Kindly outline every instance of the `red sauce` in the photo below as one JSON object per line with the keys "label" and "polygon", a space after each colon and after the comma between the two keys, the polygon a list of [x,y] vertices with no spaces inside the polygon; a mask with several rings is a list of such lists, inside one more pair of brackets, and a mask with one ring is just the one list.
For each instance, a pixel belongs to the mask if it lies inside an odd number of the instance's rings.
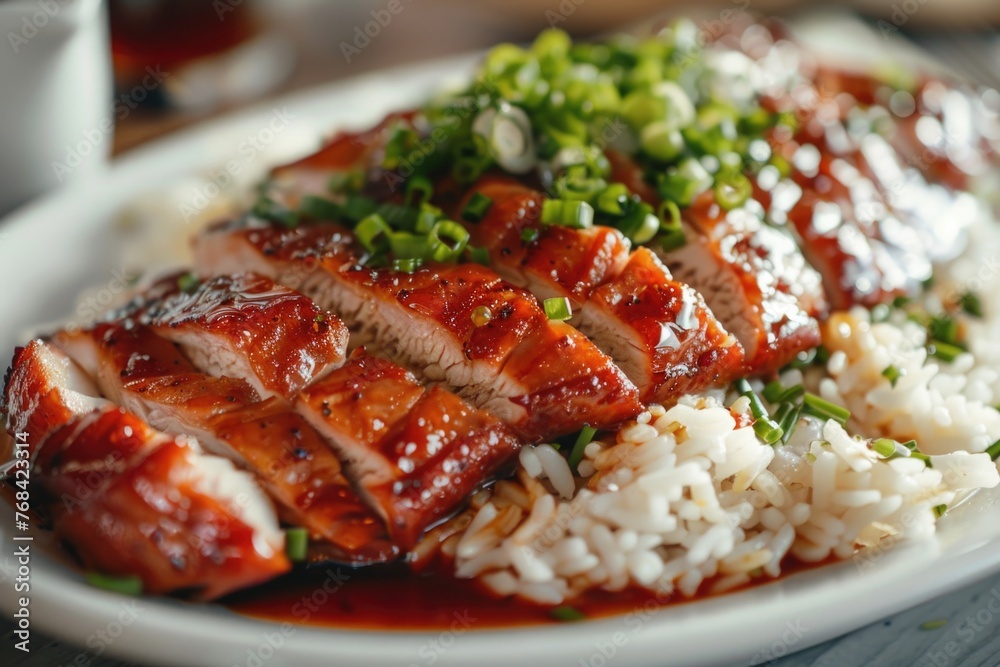
{"label": "red sauce", "polygon": [[[262,586],[235,594],[221,602],[236,612],[268,620],[349,629],[382,630],[438,630],[451,628],[454,622],[468,620],[481,629],[560,623],[550,608],[512,597],[498,598],[473,580],[457,579],[443,572],[417,574],[401,566],[371,567],[357,570],[318,565],[282,577]],[[668,606],[731,593],[710,594],[705,586],[694,598],[685,598],[677,593],[659,600],[655,593],[636,587],[617,592],[590,591],[569,604],[589,619],[653,611]],[[783,577],[822,564],[806,564],[790,559],[783,566]],[[763,578],[750,586],[767,584],[776,580]]]}

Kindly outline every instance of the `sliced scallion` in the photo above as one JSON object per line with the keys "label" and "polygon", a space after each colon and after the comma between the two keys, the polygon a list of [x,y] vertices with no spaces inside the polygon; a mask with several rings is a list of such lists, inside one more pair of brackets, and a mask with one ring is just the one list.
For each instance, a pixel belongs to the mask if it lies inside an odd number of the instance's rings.
{"label": "sliced scallion", "polygon": [[405,204],[408,207],[415,207],[430,201],[433,196],[433,186],[431,182],[428,178],[421,176],[414,176],[406,183]]}
{"label": "sliced scallion", "polygon": [[579,434],[570,452],[568,459],[568,463],[571,469],[576,472],[579,464],[582,460],[586,446],[592,442],[597,430],[589,425],[585,425]]}
{"label": "sliced scallion", "polygon": [[845,426],[850,416],[850,411],[845,408],[832,403],[812,393],[805,392],[803,399],[803,409],[805,413],[824,420],[832,419]]}
{"label": "sliced scallion", "polygon": [[591,227],[593,223],[594,213],[593,207],[588,202],[554,199],[548,199],[543,204],[541,216],[542,223],[581,229]]}
{"label": "sliced scallion", "polygon": [[538,228],[526,228],[521,231],[520,237],[523,242],[528,243],[533,243],[539,238],[540,234]]}
{"label": "sliced scallion", "polygon": [[979,318],[983,318],[984,314],[980,297],[972,291],[962,294],[959,298],[959,304],[963,311],[970,315]]}
{"label": "sliced scallion", "polygon": [[954,361],[966,351],[959,346],[938,340],[932,340],[928,347],[931,355],[949,364]]}
{"label": "sliced scallion", "polygon": [[572,306],[570,300],[565,297],[554,297],[543,300],[543,306],[545,313],[549,320],[562,321],[571,319],[572,315]]}
{"label": "sliced scallion", "polygon": [[895,387],[898,380],[902,373],[898,367],[894,365],[890,365],[884,369],[881,374],[889,380],[891,384],[891,386]]}
{"label": "sliced scallion", "polygon": [[306,559],[308,548],[309,538],[308,531],[304,528],[290,528],[285,531],[285,552],[290,561],[302,561]]}
{"label": "sliced scallion", "polygon": [[468,231],[458,223],[450,220],[442,220],[435,224],[428,234],[428,243],[430,247],[430,258],[438,262],[447,262],[455,260],[460,256],[467,244],[470,236]]}
{"label": "sliced scallion", "polygon": [[483,265],[489,265],[490,261],[489,252],[487,248],[483,247],[476,247],[468,246],[467,249],[470,260],[475,263]]}
{"label": "sliced scallion", "polygon": [[341,214],[341,208],[335,203],[327,199],[311,195],[304,195],[299,205],[299,214],[306,217],[321,220],[336,220],[340,218]]}
{"label": "sliced scallion", "polygon": [[556,620],[563,622],[578,622],[586,619],[587,617],[584,613],[573,607],[564,605],[550,609],[550,615]]}
{"label": "sliced scallion", "polygon": [[477,223],[483,219],[493,204],[493,200],[479,192],[475,192],[470,199],[462,211],[461,215],[462,219],[468,222]]}
{"label": "sliced scallion", "polygon": [[393,231],[381,216],[376,214],[371,214],[360,221],[355,228],[354,232],[358,241],[370,254],[375,255],[383,254],[389,250],[390,237]]}
{"label": "sliced scallion", "polygon": [[194,274],[189,272],[182,275],[177,279],[177,286],[184,294],[191,294],[195,292],[201,284],[199,278]]}
{"label": "sliced scallion", "polygon": [[141,578],[135,575],[119,576],[106,575],[101,573],[92,572],[85,575],[85,579],[89,585],[109,591],[119,593],[125,595],[137,596],[142,594],[143,590],[143,583]]}
{"label": "sliced scallion", "polygon": [[989,447],[984,451],[990,456],[991,460],[996,460],[1000,455],[1000,440],[995,442]]}

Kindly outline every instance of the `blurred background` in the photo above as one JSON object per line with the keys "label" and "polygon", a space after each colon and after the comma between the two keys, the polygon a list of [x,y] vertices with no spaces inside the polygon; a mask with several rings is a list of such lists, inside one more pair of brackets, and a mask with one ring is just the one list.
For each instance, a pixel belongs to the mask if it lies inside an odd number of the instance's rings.
{"label": "blurred background", "polygon": [[[523,41],[552,24],[579,36],[611,32],[659,15],[686,14],[708,23],[733,12],[749,12],[793,18],[816,10],[848,12],[867,22],[881,37],[912,39],[970,78],[1000,88],[1000,0],[711,0],[666,2],[653,0],[227,0],[0,0],[0,28],[14,53],[0,55],[0,83],[22,94],[0,96],[0,115],[7,121],[0,135],[0,152],[8,159],[0,167],[0,214],[37,194],[101,168],[110,156],[119,155],[153,139],[247,103],[381,68],[485,47],[500,41]],[[79,136],[86,136],[87,155],[65,147],[80,145]],[[108,42],[114,71],[108,66]]]}
{"label": "blurred background", "polygon": [[[839,0],[816,2],[797,0],[725,0],[668,2],[647,0],[395,0],[109,0],[116,80],[120,90],[129,90],[147,66],[156,65],[173,70],[184,67],[188,69],[162,89],[162,94],[121,123],[113,149],[118,152],[253,96],[293,90],[388,66],[486,47],[499,41],[524,41],[553,24],[579,37],[613,31],[654,16],[695,12],[709,20],[726,9],[792,17],[813,10],[838,8],[855,13],[885,35],[910,37],[930,47],[941,47],[936,38],[968,43],[970,67],[980,60],[1000,74],[1000,3],[996,0]],[[224,60],[235,69],[242,58],[247,81],[231,71],[227,87],[212,83],[204,61]],[[947,43],[944,50],[958,51],[955,44]],[[993,45],[977,55],[971,50]],[[957,59],[966,54],[948,53]]]}

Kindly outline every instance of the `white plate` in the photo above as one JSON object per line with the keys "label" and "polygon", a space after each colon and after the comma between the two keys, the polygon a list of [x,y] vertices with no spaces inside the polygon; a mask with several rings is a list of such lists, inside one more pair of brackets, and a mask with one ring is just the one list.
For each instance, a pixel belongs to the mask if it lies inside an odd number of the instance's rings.
{"label": "white plate", "polygon": [[[627,616],[543,628],[507,630],[471,629],[468,633],[343,631],[300,626],[292,628],[243,617],[223,608],[158,598],[141,598],[132,614],[128,599],[88,587],[38,532],[31,561],[30,627],[127,659],[171,665],[363,665],[367,667],[425,665],[578,665],[603,667],[612,655],[620,667],[672,664],[751,664],[813,645],[1000,570],[1000,521],[995,520],[1000,493],[988,493],[952,511],[942,521],[938,539],[804,572],[774,583],[730,595],[674,606],[651,615],[642,608]],[[26,327],[65,314],[81,286],[109,281],[114,245],[110,223],[119,207],[145,192],[235,159],[246,161],[238,148],[248,135],[255,135],[273,117],[275,105],[267,105],[168,138],[127,155],[92,185],[63,191],[12,216],[0,229],[0,285],[4,286],[0,314],[0,351],[6,357]],[[458,59],[393,70],[288,98],[276,105],[294,116],[294,133],[316,137],[332,126],[368,124],[388,110],[417,102],[440,84],[443,74],[461,71],[469,61]],[[12,510],[4,503],[0,512],[2,607],[10,613],[15,605]]]}

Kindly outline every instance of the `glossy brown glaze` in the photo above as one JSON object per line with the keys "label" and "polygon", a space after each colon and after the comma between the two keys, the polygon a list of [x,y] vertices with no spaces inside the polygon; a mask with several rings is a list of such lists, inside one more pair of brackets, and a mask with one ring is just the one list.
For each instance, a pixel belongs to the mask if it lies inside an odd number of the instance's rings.
{"label": "glossy brown glaze", "polygon": [[276,285],[266,277],[250,274],[212,277],[186,292],[179,287],[179,275],[171,275],[159,281],[109,318],[113,320],[130,317],[151,328],[156,334],[181,346],[187,356],[195,360],[203,371],[215,375],[227,375],[245,379],[262,397],[279,396],[289,400],[310,382],[343,363],[346,354],[348,330],[339,319],[317,307],[312,300],[290,289]]}
{"label": "glossy brown glaze", "polygon": [[[595,288],[618,275],[628,260],[630,242],[618,231],[609,227],[597,226],[586,229],[577,229],[540,223],[543,194],[510,177],[491,175],[482,178],[467,190],[466,195],[455,209],[453,218],[459,221],[465,204],[477,192],[492,199],[492,203],[485,217],[477,223],[466,223],[472,245],[489,249],[491,266],[508,281],[527,288],[538,298],[568,297],[576,309],[586,300]],[[535,240],[525,240],[521,235],[526,232],[535,236]]]}
{"label": "glossy brown glaze", "polygon": [[[491,269],[475,264],[425,266],[411,274],[360,266],[361,257],[348,230],[332,225],[306,225],[290,230],[267,227],[220,227],[206,231],[196,242],[195,253],[199,269],[206,273],[226,273],[234,267],[248,266],[312,297],[370,337],[380,349],[427,380],[447,383],[464,397],[502,419],[526,440],[539,441],[577,430],[585,423],[609,428],[641,411],[636,389],[603,353],[574,329],[548,320],[537,301],[528,293],[505,282]],[[539,372],[523,361],[527,359],[539,369],[560,368],[560,373]],[[473,317],[474,313],[488,313],[488,317]]]}
{"label": "glossy brown glaze", "polygon": [[196,370],[171,342],[158,337],[142,325],[103,323],[90,330],[55,335],[54,341],[95,376],[103,392],[128,408],[147,417],[156,426],[166,431],[195,434],[207,449],[228,458],[255,474],[281,509],[282,515],[291,523],[310,529],[310,533],[339,547],[341,560],[362,563],[392,559],[399,553],[387,538],[381,520],[358,498],[333,452],[311,427],[284,402],[274,398],[261,402],[255,391],[241,379],[209,376]]}
{"label": "glossy brown glaze", "polygon": [[[679,271],[678,276],[687,279],[701,291],[712,310],[739,340],[745,351],[745,374],[766,375],[784,366],[800,352],[817,346],[820,342],[818,319],[826,316],[828,308],[820,277],[807,263],[790,236],[765,224],[750,206],[727,211],[720,207],[710,192],[697,199],[683,214],[693,233],[689,235],[688,244],[696,245],[710,262],[709,269]],[[678,253],[663,253],[668,265],[686,251],[682,248]],[[728,290],[712,289],[716,281],[727,281]]]}
{"label": "glossy brown glaze", "polygon": [[370,356],[359,349],[347,364],[302,393],[298,408],[311,424],[328,439],[341,455],[358,487],[385,518],[394,541],[406,550],[413,547],[425,529],[450,514],[481,484],[492,477],[516,452],[520,444],[502,423],[437,386],[426,391],[413,376],[391,362]]}
{"label": "glossy brown glaze", "polygon": [[[965,86],[938,78],[919,75],[913,89],[898,91],[871,72],[845,69],[824,63],[815,71],[815,86],[826,99],[845,94],[862,107],[881,106],[888,111],[893,121],[889,141],[906,163],[915,167],[932,182],[941,183],[955,190],[967,190],[973,179],[1000,162],[997,140],[998,120],[985,104],[980,93]],[[855,106],[846,100],[839,106],[848,110]]]}
{"label": "glossy brown glaze", "polygon": [[610,332],[607,344],[615,346],[611,353],[640,389],[642,401],[672,404],[682,395],[732,380],[743,372],[743,351],[739,343],[720,325],[699,294],[687,285],[671,279],[669,272],[648,248],[638,248],[619,277],[596,290],[583,308],[583,323],[597,334],[604,331]]}
{"label": "glossy brown glaze", "polygon": [[[273,578],[289,569],[276,522],[266,516],[267,505],[247,477],[222,460],[204,456],[188,442],[153,431],[143,421],[119,408],[111,407],[69,421],[46,441],[41,454],[47,463],[37,477],[52,499],[50,506],[55,532],[67,542],[88,569],[112,575],[138,575],[148,593],[188,592],[201,599],[211,599]],[[263,519],[251,515],[263,507]]]}

